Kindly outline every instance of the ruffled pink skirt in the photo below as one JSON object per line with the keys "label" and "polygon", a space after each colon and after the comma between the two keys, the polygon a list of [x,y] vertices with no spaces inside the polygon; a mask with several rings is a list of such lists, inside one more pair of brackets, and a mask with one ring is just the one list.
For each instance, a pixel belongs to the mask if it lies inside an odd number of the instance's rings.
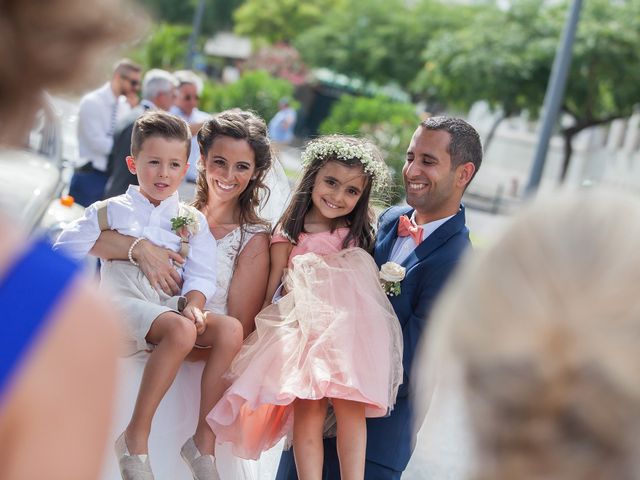
{"label": "ruffled pink skirt", "polygon": [[393,406],[398,388],[402,381],[402,335],[399,323],[391,305],[379,284],[377,266],[369,254],[360,248],[350,248],[327,256],[309,253],[295,257],[286,280],[288,293],[279,302],[264,309],[256,318],[256,329],[249,337],[231,365],[229,376],[234,382],[206,418],[220,442],[232,442],[234,454],[243,458],[256,459],[291,431],[293,423],[293,402],[296,398],[309,399],[334,398],[351,400],[364,403],[366,417],[386,416]]}

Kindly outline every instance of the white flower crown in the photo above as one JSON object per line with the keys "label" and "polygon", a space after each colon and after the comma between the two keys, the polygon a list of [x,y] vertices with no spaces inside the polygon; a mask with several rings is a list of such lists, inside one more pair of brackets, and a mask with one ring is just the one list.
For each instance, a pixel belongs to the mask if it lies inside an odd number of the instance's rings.
{"label": "white flower crown", "polygon": [[382,190],[386,185],[389,174],[388,168],[383,161],[380,160],[371,147],[365,143],[351,143],[346,139],[339,136],[325,136],[312,141],[306,147],[302,155],[302,164],[305,168],[309,166],[315,158],[322,158],[330,156],[345,160],[352,159],[356,159],[362,164],[364,171],[372,177],[372,188],[377,191]]}

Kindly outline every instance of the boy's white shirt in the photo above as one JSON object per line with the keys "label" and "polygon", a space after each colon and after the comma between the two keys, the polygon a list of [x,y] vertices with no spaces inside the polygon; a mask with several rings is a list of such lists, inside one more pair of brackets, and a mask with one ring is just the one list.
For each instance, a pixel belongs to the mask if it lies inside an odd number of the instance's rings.
{"label": "boy's white shirt", "polygon": [[[178,193],[176,192],[156,207],[140,193],[138,186],[129,186],[126,193],[109,199],[107,211],[110,228],[122,234],[144,238],[159,246],[178,252],[180,248],[180,237],[171,230],[171,218],[179,215],[180,205]],[[189,252],[184,265],[182,294],[195,290],[202,292],[208,301],[215,291],[216,277],[216,242],[210,231],[207,221],[203,214],[196,210],[199,223],[198,232],[189,238]],[[73,258],[83,259],[93,247],[101,232],[99,227],[96,203],[85,209],[85,215],[70,224],[62,231],[53,248],[60,249]]]}

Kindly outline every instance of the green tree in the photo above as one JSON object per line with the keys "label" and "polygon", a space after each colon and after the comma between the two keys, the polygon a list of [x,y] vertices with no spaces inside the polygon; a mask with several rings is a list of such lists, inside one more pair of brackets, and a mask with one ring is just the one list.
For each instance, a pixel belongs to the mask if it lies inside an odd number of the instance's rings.
{"label": "green tree", "polygon": [[316,24],[329,11],[338,0],[247,0],[234,13],[236,33],[249,36],[255,39],[264,40],[270,43],[275,43],[280,41],[289,42],[295,38],[299,33],[306,30]]}
{"label": "green tree", "polygon": [[151,68],[162,68],[168,70],[176,70],[184,67],[188,45],[188,41],[191,31],[191,27],[184,25],[175,25],[164,23],[159,23],[151,32],[147,39],[130,54],[131,57],[142,65],[145,71]]}
{"label": "green tree", "polygon": [[[200,0],[189,0],[185,1],[167,0],[140,0],[140,3],[146,7],[152,14],[157,19],[162,22],[172,23],[186,25],[191,25],[193,22],[194,13]],[[210,35],[219,30],[224,29],[229,30],[233,28],[233,11],[242,4],[242,0],[206,0],[202,23],[202,30],[203,34]]]}
{"label": "green tree", "polygon": [[[253,110],[267,121],[278,111],[278,102],[280,98],[285,97],[291,98],[293,94],[293,87],[288,81],[272,77],[266,71],[254,71],[244,73],[238,81],[227,85],[206,82],[201,101],[201,107],[204,111],[217,112],[232,108],[239,108]],[[295,109],[298,105],[292,105]]]}
{"label": "green tree", "polygon": [[401,173],[404,162],[406,151],[414,131],[419,123],[419,119],[412,104],[397,102],[381,96],[373,98],[359,97],[344,94],[333,106],[329,115],[320,126],[320,134],[327,134],[338,133],[350,135],[363,136],[370,139],[381,149],[387,164],[391,169],[394,183],[389,193],[388,203],[394,203],[398,201],[401,195],[403,182]]}
{"label": "green tree", "polygon": [[346,75],[380,83],[395,82],[405,88],[422,68],[421,53],[434,35],[441,30],[455,29],[464,24],[475,7],[457,5],[453,6],[436,0],[422,0],[411,4],[404,0],[343,0],[333,11],[326,14],[316,26],[302,33],[294,42],[305,62],[316,67],[326,67]]}
{"label": "green tree", "polygon": [[171,23],[188,24],[192,21],[194,9],[194,1],[159,0],[138,0],[157,20]]}
{"label": "green tree", "polygon": [[[430,43],[423,57],[424,67],[413,84],[413,90],[430,99],[437,99],[451,106],[466,109],[477,100],[484,99],[508,117],[526,109],[535,119],[542,105],[555,53],[566,17],[567,3],[548,3],[543,0],[522,0],[513,2],[507,11],[491,9],[477,15],[467,28],[453,32],[444,32]],[[561,180],[565,178],[571,159],[573,137],[584,129],[630,115],[634,107],[640,100],[640,88],[634,79],[640,67],[640,0],[632,0],[613,2],[605,0],[591,0],[584,5],[574,47],[573,59],[562,110],[573,118],[572,125],[560,127],[560,134],[564,137],[565,149]]]}

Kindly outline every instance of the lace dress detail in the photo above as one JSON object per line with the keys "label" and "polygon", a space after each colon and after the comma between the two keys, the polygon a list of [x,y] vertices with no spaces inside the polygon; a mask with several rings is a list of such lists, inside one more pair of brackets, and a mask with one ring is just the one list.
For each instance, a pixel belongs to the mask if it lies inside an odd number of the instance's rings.
{"label": "lace dress detail", "polygon": [[252,225],[248,226],[244,226],[244,237],[242,234],[242,227],[237,227],[222,238],[217,241],[216,290],[214,294],[205,305],[205,309],[215,313],[224,314],[228,314],[227,301],[228,293],[232,277],[234,272],[236,259],[255,234],[268,232],[267,228],[259,225]]}

